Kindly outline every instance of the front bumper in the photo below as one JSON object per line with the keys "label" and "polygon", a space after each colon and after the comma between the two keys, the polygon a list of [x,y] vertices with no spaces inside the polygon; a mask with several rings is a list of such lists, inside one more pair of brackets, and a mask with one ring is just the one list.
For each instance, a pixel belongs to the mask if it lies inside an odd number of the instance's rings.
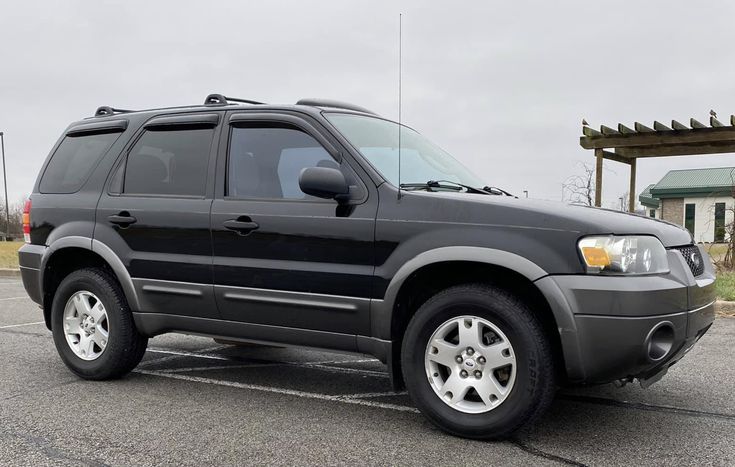
{"label": "front bumper", "polygon": [[547,296],[559,323],[561,314],[567,317],[559,327],[568,378],[573,383],[597,384],[622,379],[638,378],[642,383],[655,381],[680,359],[709,328],[714,320],[715,274],[706,252],[702,251],[705,262],[705,272],[695,278],[680,253],[669,249],[668,256],[671,271],[664,275],[629,277],[595,276],[549,276],[538,281],[541,289]]}

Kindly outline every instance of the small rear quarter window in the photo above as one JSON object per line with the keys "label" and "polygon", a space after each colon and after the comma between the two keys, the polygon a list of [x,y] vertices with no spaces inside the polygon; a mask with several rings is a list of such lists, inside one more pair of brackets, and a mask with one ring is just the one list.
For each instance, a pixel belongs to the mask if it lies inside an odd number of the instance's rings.
{"label": "small rear quarter window", "polygon": [[105,133],[76,135],[66,135],[52,156],[42,176],[39,187],[40,193],[73,193],[79,190],[85,182],[102,157],[110,148],[121,134],[120,132],[109,132]]}

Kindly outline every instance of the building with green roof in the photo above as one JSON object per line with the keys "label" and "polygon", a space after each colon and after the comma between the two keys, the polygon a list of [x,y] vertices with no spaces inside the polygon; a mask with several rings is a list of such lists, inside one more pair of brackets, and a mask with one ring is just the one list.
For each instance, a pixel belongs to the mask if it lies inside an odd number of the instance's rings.
{"label": "building with green roof", "polygon": [[659,199],[652,196],[650,191],[656,184],[650,184],[640,193],[639,198],[640,203],[646,208],[646,211],[650,217],[659,218],[661,217],[659,211],[661,203]]}
{"label": "building with green roof", "polygon": [[649,216],[669,221],[686,227],[692,234],[697,242],[721,242],[727,240],[726,227],[734,221],[735,201],[733,197],[735,186],[735,167],[714,168],[675,170],[670,171],[657,183],[647,187],[639,194],[639,200]]}

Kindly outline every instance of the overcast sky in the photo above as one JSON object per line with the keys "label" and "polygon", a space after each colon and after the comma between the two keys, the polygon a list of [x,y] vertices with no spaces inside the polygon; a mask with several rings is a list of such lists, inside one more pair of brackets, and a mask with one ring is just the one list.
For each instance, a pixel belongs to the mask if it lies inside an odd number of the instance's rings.
{"label": "overcast sky", "polygon": [[[593,125],[640,122],[651,126],[654,119],[687,121],[692,116],[705,123],[712,107],[724,123],[735,110],[735,63],[733,53],[735,2],[648,1],[612,2],[511,2],[281,1],[259,2],[221,1],[28,1],[4,2],[0,10],[0,131],[5,131],[10,197],[14,202],[30,192],[44,158],[66,124],[91,115],[100,104],[134,109],[202,102],[207,93],[215,92],[274,103],[293,103],[303,97],[326,97],[360,104],[390,118],[397,118],[397,40],[399,11],[403,13],[403,121],[429,137],[480,175],[488,183],[519,194],[527,189],[532,197],[560,200],[563,180],[580,171],[581,162],[593,162],[592,153],[578,146],[583,116]],[[647,159],[639,162],[638,190],[659,180],[669,169],[735,165],[735,155]],[[610,207],[627,188],[628,166],[607,161],[603,202]]]}

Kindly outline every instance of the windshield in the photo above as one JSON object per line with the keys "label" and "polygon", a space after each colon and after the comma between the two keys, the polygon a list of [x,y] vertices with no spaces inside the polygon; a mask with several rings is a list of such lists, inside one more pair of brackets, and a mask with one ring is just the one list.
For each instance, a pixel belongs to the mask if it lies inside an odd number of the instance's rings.
{"label": "windshield", "polygon": [[[382,119],[358,115],[335,113],[325,114],[329,120],[392,185],[399,186],[398,154],[399,128],[398,124]],[[432,180],[443,180],[455,182],[474,187],[481,187],[485,185],[467,169],[450,155],[415,131],[405,126],[401,126],[401,159],[400,184],[422,184]]]}

